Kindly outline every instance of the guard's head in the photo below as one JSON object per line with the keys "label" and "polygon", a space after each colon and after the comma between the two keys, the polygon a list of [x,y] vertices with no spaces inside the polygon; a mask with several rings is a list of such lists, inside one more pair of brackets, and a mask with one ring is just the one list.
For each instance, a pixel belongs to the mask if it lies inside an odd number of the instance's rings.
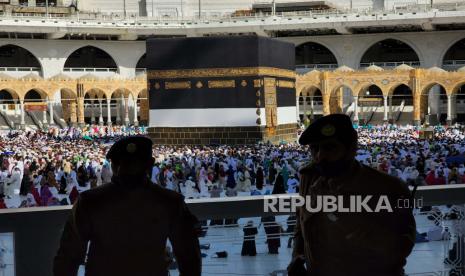
{"label": "guard's head", "polygon": [[107,159],[111,161],[112,170],[114,175],[118,177],[131,176],[142,176],[147,174],[152,168],[154,161],[152,154],[152,142],[149,138],[142,136],[133,136],[120,139],[111,147],[106,156]]}
{"label": "guard's head", "polygon": [[357,147],[357,133],[353,127],[351,120],[347,115],[339,114],[333,114],[319,118],[306,129],[302,134],[299,140],[300,145],[309,145],[315,167],[322,175],[329,176],[337,176],[341,175],[349,169],[355,158]]}

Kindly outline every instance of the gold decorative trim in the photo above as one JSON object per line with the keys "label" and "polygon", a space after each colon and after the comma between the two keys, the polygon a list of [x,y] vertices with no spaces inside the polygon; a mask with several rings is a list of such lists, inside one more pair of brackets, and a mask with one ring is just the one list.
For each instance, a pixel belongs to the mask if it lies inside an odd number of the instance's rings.
{"label": "gold decorative trim", "polygon": [[289,81],[280,80],[277,82],[277,86],[283,88],[295,88],[295,82]]}
{"label": "gold decorative trim", "polygon": [[165,82],[165,88],[166,90],[177,89],[191,89],[191,82],[189,81],[184,81],[180,82]]}
{"label": "gold decorative trim", "polygon": [[233,80],[216,80],[214,81],[208,81],[208,87],[211,88],[235,88],[235,81]]}
{"label": "gold decorative trim", "polygon": [[242,87],[246,87],[247,85],[247,81],[246,80],[242,80],[241,85]]}
{"label": "gold decorative trim", "polygon": [[277,106],[276,79],[274,78],[265,78],[264,81],[264,89],[265,109],[266,127],[269,128],[273,128],[273,129],[278,125],[277,120]]}
{"label": "gold decorative trim", "polygon": [[158,90],[162,87],[160,85],[157,81],[154,86],[155,89]]}
{"label": "gold decorative trim", "polygon": [[254,88],[260,88],[262,85],[261,79],[255,79],[254,82]]}
{"label": "gold decorative trim", "polygon": [[204,86],[203,85],[201,81],[199,81],[196,83],[196,87],[199,89],[200,89]]}
{"label": "gold decorative trim", "polygon": [[272,78],[265,78],[264,82],[264,86],[266,87],[273,86],[271,87],[276,87],[276,79]]}
{"label": "gold decorative trim", "polygon": [[234,68],[223,68],[201,69],[192,69],[170,70],[151,70],[147,72],[148,79],[164,79],[187,78],[195,78],[218,77],[231,77],[254,76],[269,76],[287,78],[295,78],[296,76],[295,71],[291,70],[269,67],[238,67]]}

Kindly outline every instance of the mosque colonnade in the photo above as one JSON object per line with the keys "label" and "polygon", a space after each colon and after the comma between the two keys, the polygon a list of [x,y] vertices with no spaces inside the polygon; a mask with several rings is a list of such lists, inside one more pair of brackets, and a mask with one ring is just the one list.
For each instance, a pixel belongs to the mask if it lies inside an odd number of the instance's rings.
{"label": "mosque colonnade", "polygon": [[[374,65],[362,70],[354,70],[346,66],[342,66],[333,71],[320,71],[314,70],[302,75],[296,75],[296,104],[311,112],[304,113],[304,116],[313,117],[316,103],[322,108],[322,115],[337,113],[345,113],[350,115],[355,122],[360,121],[360,112],[362,106],[378,105],[383,116],[382,121],[396,122],[401,114],[410,112],[412,116],[408,123],[420,124],[426,122],[431,114],[431,109],[428,104],[435,87],[440,88],[446,106],[447,122],[452,123],[457,117],[457,100],[458,96],[462,99],[465,95],[461,90],[465,83],[465,69],[452,72],[436,67],[428,69],[415,69],[407,65],[401,65],[391,70],[386,70]],[[349,90],[352,97],[352,104],[343,106],[343,90]]]}
{"label": "mosque colonnade", "polygon": [[81,126],[87,123],[94,123],[110,125],[114,123],[119,125],[140,124],[147,125],[148,117],[148,109],[147,84],[145,75],[130,79],[114,78],[99,78],[89,74],[76,79],[60,74],[48,79],[44,79],[33,73],[20,78],[16,78],[0,73],[0,112],[3,117],[7,111],[19,116],[19,127],[24,127],[26,114],[35,113],[34,117],[43,124],[58,124],[57,120],[62,119],[54,113],[60,113],[65,122],[70,125]]}

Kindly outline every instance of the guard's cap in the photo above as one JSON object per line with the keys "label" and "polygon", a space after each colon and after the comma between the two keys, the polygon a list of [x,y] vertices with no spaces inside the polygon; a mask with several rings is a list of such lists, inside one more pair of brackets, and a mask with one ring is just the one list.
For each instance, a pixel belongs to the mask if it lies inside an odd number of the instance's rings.
{"label": "guard's cap", "polygon": [[152,142],[149,138],[142,136],[132,136],[123,138],[114,143],[106,155],[106,158],[113,161],[116,160],[128,159],[135,160],[149,160],[152,156]]}
{"label": "guard's cap", "polygon": [[299,139],[299,143],[302,145],[314,144],[328,139],[334,138],[346,145],[353,143],[357,138],[357,134],[353,126],[349,116],[342,114],[332,114],[330,115],[324,116],[316,120],[310,125],[307,128],[302,134]]}

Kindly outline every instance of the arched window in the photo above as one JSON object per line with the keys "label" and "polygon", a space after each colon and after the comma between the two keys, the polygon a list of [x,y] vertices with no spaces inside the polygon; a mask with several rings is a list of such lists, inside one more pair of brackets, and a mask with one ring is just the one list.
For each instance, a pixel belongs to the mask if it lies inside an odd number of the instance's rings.
{"label": "arched window", "polygon": [[360,67],[367,67],[373,64],[382,67],[394,67],[400,65],[401,63],[405,63],[411,66],[419,66],[419,58],[416,52],[407,44],[401,41],[394,39],[387,39],[378,42],[371,46],[364,54],[362,58],[360,63]]}
{"label": "arched window", "polygon": [[38,60],[32,53],[25,49],[21,47],[14,45],[5,45],[0,47],[0,67],[21,67],[38,68],[40,71],[41,67]]}
{"label": "arched window", "polygon": [[109,54],[102,50],[98,48],[91,46],[87,46],[79,49],[73,52],[68,58],[65,63],[65,68],[111,68],[116,70],[117,66],[114,60]]}
{"label": "arched window", "polygon": [[330,69],[337,68],[338,63],[336,58],[330,50],[324,46],[320,44],[312,42],[308,42],[303,44],[296,47],[295,51],[295,55],[297,68],[301,67],[316,68]]}

